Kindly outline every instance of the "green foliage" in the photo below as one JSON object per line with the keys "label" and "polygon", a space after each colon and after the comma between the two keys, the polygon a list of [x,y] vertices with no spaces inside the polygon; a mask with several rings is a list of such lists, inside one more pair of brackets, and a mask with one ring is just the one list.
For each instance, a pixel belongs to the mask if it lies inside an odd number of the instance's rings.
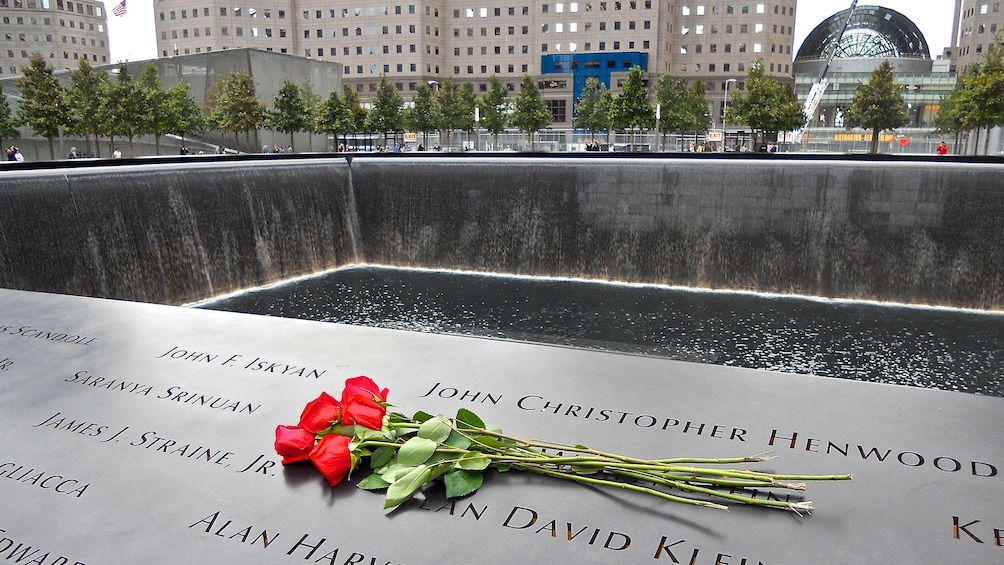
{"label": "green foliage", "polygon": [[658,78],[655,94],[661,109],[659,127],[660,132],[666,133],[675,132],[691,132],[706,131],[710,125],[712,120],[705,96],[706,86],[705,81],[695,81],[692,86],[688,86],[686,79],[675,79],[668,75],[663,75]]}
{"label": "green foliage", "polygon": [[451,132],[455,130],[464,131],[474,131],[474,110],[475,98],[472,84],[466,82],[458,86],[451,78],[447,78],[440,86],[436,97],[440,110],[440,131],[445,133],[444,145],[451,145]]}
{"label": "green foliage", "polygon": [[294,146],[294,133],[307,130],[310,124],[306,106],[301,96],[300,88],[293,82],[286,80],[275,95],[272,111],[267,114],[267,122],[272,129],[290,135],[290,147]]}
{"label": "green foliage", "polygon": [[21,69],[22,76],[15,82],[21,93],[18,119],[37,134],[48,139],[50,151],[50,158],[55,159],[54,139],[59,136],[59,129],[71,123],[72,116],[65,89],[54,76],[53,71],[40,53],[36,52],[30,55],[29,64]]}
{"label": "green foliage", "polygon": [[482,97],[479,103],[480,111],[480,125],[486,129],[494,138],[494,143],[497,147],[497,134],[504,132],[507,123],[511,105],[506,87],[495,75],[491,75],[488,80],[489,84],[488,92]]}
{"label": "green foliage", "polygon": [[353,126],[351,131],[356,132],[365,130],[366,125],[368,111],[361,106],[359,99],[355,91],[351,89],[349,84],[343,85],[342,102],[344,106],[348,109],[352,117]]}
{"label": "green foliage", "polygon": [[173,117],[170,112],[170,108],[168,104],[168,93],[163,87],[156,65],[149,62],[142,70],[139,81],[142,86],[142,95],[145,99],[147,111],[144,117],[142,131],[139,133],[149,133],[155,136],[156,153],[160,155],[160,138],[165,134],[170,133],[174,130]]}
{"label": "green foliage", "polygon": [[[984,53],[980,61],[964,69],[954,89],[942,102],[941,108],[934,121],[941,131],[962,131],[985,128],[989,129],[1004,124],[1004,97],[1000,96],[1004,89],[1004,45],[995,45]],[[984,154],[987,154],[990,136],[986,135],[984,143]]]}
{"label": "green foliage", "polygon": [[102,108],[107,100],[108,85],[109,81],[106,73],[94,71],[86,58],[80,58],[77,69],[70,70],[70,85],[67,91],[69,105],[73,116],[70,132],[92,136],[93,142],[93,155],[100,157],[99,137],[107,131],[107,126],[104,121]]}
{"label": "green foliage", "polygon": [[423,133],[423,145],[428,146],[428,133],[437,130],[441,119],[439,107],[430,87],[424,83],[420,83],[416,88],[416,92],[412,100],[413,105],[406,121],[406,126],[413,131]]}
{"label": "green foliage", "polygon": [[166,103],[171,125],[170,131],[183,138],[205,130],[205,120],[195,100],[190,94],[190,84],[183,82],[178,82],[167,91]]}
{"label": "green foliage", "polygon": [[604,104],[603,99],[608,92],[605,84],[595,77],[588,77],[586,81],[580,97],[576,102],[574,124],[576,128],[585,129],[591,133],[610,129],[610,123],[609,106]]}
{"label": "green foliage", "polygon": [[[300,87],[300,96],[303,103],[306,121],[305,131],[311,134],[318,134],[323,132],[318,118],[320,114],[323,102],[321,95],[316,90],[311,82],[307,80]],[[312,139],[308,138],[308,142],[312,144]]]}
{"label": "green foliage", "polygon": [[1,88],[0,89],[0,146],[5,146],[4,139],[10,139],[19,137],[20,133],[17,128],[21,125],[17,117],[13,115],[9,104]]}
{"label": "green foliage", "polygon": [[622,91],[614,98],[610,114],[611,122],[615,128],[629,130],[634,134],[636,130],[651,128],[654,122],[655,110],[653,105],[648,100],[648,91],[644,84],[644,74],[640,67],[636,66],[630,69],[624,82]]}
{"label": "green foliage", "polygon": [[339,134],[343,135],[357,131],[352,113],[339,96],[336,90],[332,90],[321,106],[319,114],[317,119],[320,131],[331,134],[336,137],[336,142]]}
{"label": "green foliage", "polygon": [[367,130],[375,132],[382,132],[384,136],[384,146],[387,147],[387,133],[404,131],[403,99],[386,76],[382,76],[376,94],[372,100],[371,109],[366,120]]}
{"label": "green foliage", "polygon": [[516,98],[510,118],[510,124],[527,135],[527,142],[532,151],[534,147],[534,134],[552,123],[552,116],[533,78],[528,74],[523,74],[520,90]]}
{"label": "green foliage", "polygon": [[150,132],[150,100],[142,83],[134,79],[129,72],[126,63],[119,63],[116,79],[110,82],[105,107],[105,117],[109,135],[126,136],[129,142],[130,156],[136,156],[133,143],[135,136]]}
{"label": "green foliage", "polygon": [[753,130],[758,138],[762,138],[763,134],[800,129],[806,122],[806,118],[790,84],[783,85],[773,78],[765,75],[763,59],[752,64],[746,78],[744,90],[734,89],[729,96],[728,105],[725,118],[728,122],[745,124]]}
{"label": "green foliage", "polygon": [[884,60],[870,75],[868,82],[859,85],[855,95],[845,113],[845,128],[850,129],[856,127],[872,130],[870,153],[877,153],[878,147],[879,132],[883,130],[893,130],[909,123],[909,117],[904,110],[905,103],[900,86],[895,83],[892,64]]}
{"label": "green foliage", "polygon": [[249,74],[240,72],[232,72],[223,80],[218,79],[207,95],[207,109],[211,123],[222,132],[245,132],[248,139],[248,149],[250,149],[250,131],[257,130],[263,127],[267,113],[267,106],[257,98],[253,77]]}

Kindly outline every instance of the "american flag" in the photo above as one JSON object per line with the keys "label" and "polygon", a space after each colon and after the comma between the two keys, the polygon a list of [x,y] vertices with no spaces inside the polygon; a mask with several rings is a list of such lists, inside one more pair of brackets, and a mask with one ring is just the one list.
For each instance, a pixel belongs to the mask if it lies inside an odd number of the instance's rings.
{"label": "american flag", "polygon": [[127,13],[126,0],[122,0],[122,2],[115,6],[112,10],[113,15],[118,17],[123,16]]}

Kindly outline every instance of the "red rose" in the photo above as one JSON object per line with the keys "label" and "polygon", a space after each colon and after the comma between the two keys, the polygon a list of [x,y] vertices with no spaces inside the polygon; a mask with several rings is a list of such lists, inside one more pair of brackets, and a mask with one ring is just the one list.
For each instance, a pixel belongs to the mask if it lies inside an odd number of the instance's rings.
{"label": "red rose", "polygon": [[386,411],[385,404],[389,390],[385,388],[381,390],[370,378],[363,376],[346,380],[346,385],[343,391],[341,401],[343,412],[342,423],[346,425],[351,424],[359,424],[371,429],[378,430],[382,428],[382,421]]}
{"label": "red rose", "polygon": [[322,392],[318,398],[308,403],[305,407],[300,418],[299,426],[307,430],[316,434],[329,427],[334,423],[339,422],[342,418],[342,405],[335,399],[325,392]]}
{"label": "red rose", "polygon": [[322,437],[320,442],[313,448],[309,457],[324,477],[328,480],[329,484],[333,486],[340,482],[352,469],[352,456],[348,446],[352,438],[345,436],[329,434]]}
{"label": "red rose", "polygon": [[282,464],[285,465],[296,462],[310,459],[310,455],[315,443],[315,434],[302,428],[281,425],[276,427],[275,436],[275,449],[277,453],[283,457]]}

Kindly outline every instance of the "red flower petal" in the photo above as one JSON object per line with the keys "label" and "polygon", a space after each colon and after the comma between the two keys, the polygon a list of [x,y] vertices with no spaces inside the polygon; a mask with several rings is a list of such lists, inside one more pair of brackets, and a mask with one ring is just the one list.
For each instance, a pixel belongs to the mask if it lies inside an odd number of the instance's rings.
{"label": "red flower petal", "polygon": [[383,425],[382,421],[385,414],[386,410],[383,406],[377,403],[370,397],[357,396],[349,399],[343,406],[344,411],[343,422],[347,424],[358,424],[374,430],[380,430]]}
{"label": "red flower petal", "polygon": [[346,385],[343,391],[341,403],[343,407],[343,424],[359,424],[371,429],[378,430],[382,428],[382,422],[386,409],[380,402],[385,402],[389,391],[385,388],[381,390],[370,378],[361,376],[346,380]]}
{"label": "red flower petal", "polygon": [[331,434],[322,437],[321,441],[315,446],[310,454],[310,459],[332,487],[338,483],[351,471],[352,465],[351,453],[348,448],[351,438],[339,435]]}
{"label": "red flower petal", "polygon": [[332,424],[340,421],[342,416],[342,408],[341,404],[327,393],[323,391],[320,396],[306,405],[301,415],[300,419],[299,426],[313,433],[317,433],[331,426]]}
{"label": "red flower petal", "polygon": [[346,380],[345,387],[343,391],[343,401],[347,395],[354,395],[364,391],[369,392],[378,397],[380,401],[386,402],[389,389],[385,388],[381,390],[377,384],[368,377],[364,376],[360,376]]}
{"label": "red flower petal", "polygon": [[310,453],[314,447],[315,439],[315,434],[299,427],[285,426],[281,425],[276,428],[275,434],[276,438],[275,443],[275,449],[277,453],[283,457],[282,464],[285,465],[296,462],[310,459]]}

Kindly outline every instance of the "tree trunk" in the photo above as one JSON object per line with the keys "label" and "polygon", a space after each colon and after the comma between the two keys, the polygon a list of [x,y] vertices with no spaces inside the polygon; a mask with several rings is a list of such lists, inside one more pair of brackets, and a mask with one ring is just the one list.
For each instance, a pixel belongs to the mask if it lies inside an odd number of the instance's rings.
{"label": "tree trunk", "polygon": [[990,142],[992,126],[987,125],[987,134],[984,141],[984,156],[988,156],[989,152],[989,142]]}
{"label": "tree trunk", "polygon": [[980,134],[981,128],[977,127],[975,131],[976,137],[973,145],[974,149],[973,150],[973,154],[976,155],[978,154],[979,143],[980,139]]}
{"label": "tree trunk", "polygon": [[94,157],[100,158],[99,134],[99,133],[95,131],[93,134],[93,144],[95,151]]}
{"label": "tree trunk", "polygon": [[155,141],[156,155],[161,155],[161,151],[160,142],[161,135],[159,134],[155,134]]}
{"label": "tree trunk", "polygon": [[54,138],[50,137],[47,137],[50,151],[50,158],[51,160],[55,160],[54,144]]}
{"label": "tree trunk", "polygon": [[129,133],[128,137],[128,141],[129,147],[130,158],[134,158],[135,156],[133,141],[133,135]]}
{"label": "tree trunk", "polygon": [[290,148],[292,151],[294,140],[294,132],[290,132]]}
{"label": "tree trunk", "polygon": [[878,154],[879,135],[880,131],[878,128],[874,128],[872,134],[870,145],[869,153],[874,154]]}

